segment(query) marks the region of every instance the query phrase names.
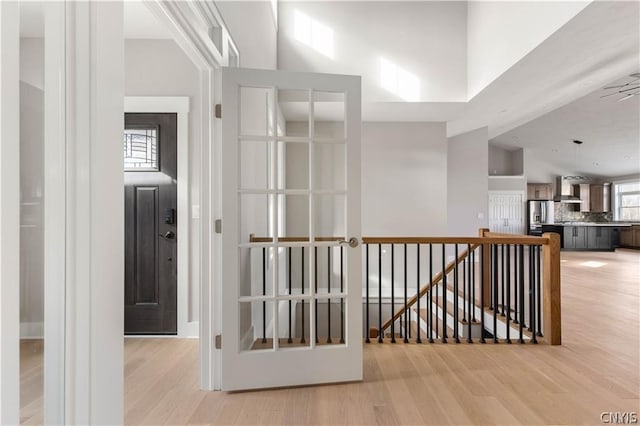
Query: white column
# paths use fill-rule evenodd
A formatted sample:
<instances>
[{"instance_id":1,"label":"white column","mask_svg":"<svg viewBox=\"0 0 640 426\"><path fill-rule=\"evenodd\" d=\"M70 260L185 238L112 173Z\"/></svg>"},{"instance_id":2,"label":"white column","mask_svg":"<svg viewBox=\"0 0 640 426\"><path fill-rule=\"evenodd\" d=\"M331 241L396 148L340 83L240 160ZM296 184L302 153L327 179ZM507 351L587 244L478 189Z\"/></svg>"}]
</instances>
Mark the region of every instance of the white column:
<instances>
[{"instance_id":1,"label":"white column","mask_svg":"<svg viewBox=\"0 0 640 426\"><path fill-rule=\"evenodd\" d=\"M0 424L19 424L19 294L20 200L19 187L20 181L19 154L19 6L16 2L0 2Z\"/></svg>"},{"instance_id":2,"label":"white column","mask_svg":"<svg viewBox=\"0 0 640 426\"><path fill-rule=\"evenodd\" d=\"M67 2L67 217L66 360L65 364L66 392L65 422L72 424L123 424L123 348L124 212L122 157L124 82L123 12L121 2Z\"/></svg>"}]
</instances>

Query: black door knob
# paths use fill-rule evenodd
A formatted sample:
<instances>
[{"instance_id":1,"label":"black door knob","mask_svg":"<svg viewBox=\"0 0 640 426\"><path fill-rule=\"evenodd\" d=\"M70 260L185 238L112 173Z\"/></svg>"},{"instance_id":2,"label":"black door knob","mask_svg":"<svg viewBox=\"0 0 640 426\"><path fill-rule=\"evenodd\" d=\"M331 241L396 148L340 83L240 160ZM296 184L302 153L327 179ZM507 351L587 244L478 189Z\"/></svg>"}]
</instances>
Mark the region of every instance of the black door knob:
<instances>
[{"instance_id":1,"label":"black door knob","mask_svg":"<svg viewBox=\"0 0 640 426\"><path fill-rule=\"evenodd\" d=\"M170 240L175 238L175 233L171 231L168 231L164 234L160 234L158 235L162 237L166 240Z\"/></svg>"}]
</instances>

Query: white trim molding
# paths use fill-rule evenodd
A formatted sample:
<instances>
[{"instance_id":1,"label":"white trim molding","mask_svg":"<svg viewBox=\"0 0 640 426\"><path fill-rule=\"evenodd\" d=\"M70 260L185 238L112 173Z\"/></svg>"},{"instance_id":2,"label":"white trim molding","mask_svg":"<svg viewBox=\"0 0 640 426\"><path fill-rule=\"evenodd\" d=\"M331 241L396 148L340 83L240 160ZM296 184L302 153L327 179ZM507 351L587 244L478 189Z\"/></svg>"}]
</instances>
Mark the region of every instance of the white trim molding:
<instances>
[{"instance_id":1,"label":"white trim molding","mask_svg":"<svg viewBox=\"0 0 640 426\"><path fill-rule=\"evenodd\" d=\"M1 95L0 100L0 424L19 424L19 393L19 347L20 249L20 175L19 80L19 4L15 2L0 2L0 84Z\"/></svg>"},{"instance_id":2,"label":"white trim molding","mask_svg":"<svg viewBox=\"0 0 640 426\"><path fill-rule=\"evenodd\" d=\"M124 341L122 333L124 322L124 240L123 154L121 145L113 142L122 140L123 128L124 68L123 19L123 2L66 2L66 130L67 134L66 217L66 277L65 424L122 424L124 420Z\"/></svg>"},{"instance_id":3,"label":"white trim molding","mask_svg":"<svg viewBox=\"0 0 640 426\"><path fill-rule=\"evenodd\" d=\"M177 306L178 324L177 337L183 338L199 336L199 328L198 321L189 321L189 298L191 261L190 244L192 238L191 231L190 197L189 124L190 100L188 96L124 96L124 113L177 113L177 232L179 237L177 241Z\"/></svg>"}]
</instances>

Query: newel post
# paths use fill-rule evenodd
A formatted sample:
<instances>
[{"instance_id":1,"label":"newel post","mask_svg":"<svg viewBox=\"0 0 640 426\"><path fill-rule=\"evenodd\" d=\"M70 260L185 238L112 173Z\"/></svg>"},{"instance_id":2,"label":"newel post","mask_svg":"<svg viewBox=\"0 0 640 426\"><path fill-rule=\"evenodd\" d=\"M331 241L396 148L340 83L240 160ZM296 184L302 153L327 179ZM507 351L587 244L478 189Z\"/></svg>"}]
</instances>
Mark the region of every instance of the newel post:
<instances>
[{"instance_id":1,"label":"newel post","mask_svg":"<svg viewBox=\"0 0 640 426\"><path fill-rule=\"evenodd\" d=\"M543 316L544 338L550 345L560 345L562 336L561 329L561 286L560 263L560 236L556 233L544 233L542 238L548 238L550 244L543 246L543 268L544 272L543 281Z\"/></svg>"},{"instance_id":2,"label":"newel post","mask_svg":"<svg viewBox=\"0 0 640 426\"><path fill-rule=\"evenodd\" d=\"M481 259L482 263L482 274L481 287L483 296L483 307L489 307L491 299L490 288L490 244L482 243L481 249L482 251L482 255ZM479 237L484 238L486 233L491 231L487 228L479 228Z\"/></svg>"}]
</instances>

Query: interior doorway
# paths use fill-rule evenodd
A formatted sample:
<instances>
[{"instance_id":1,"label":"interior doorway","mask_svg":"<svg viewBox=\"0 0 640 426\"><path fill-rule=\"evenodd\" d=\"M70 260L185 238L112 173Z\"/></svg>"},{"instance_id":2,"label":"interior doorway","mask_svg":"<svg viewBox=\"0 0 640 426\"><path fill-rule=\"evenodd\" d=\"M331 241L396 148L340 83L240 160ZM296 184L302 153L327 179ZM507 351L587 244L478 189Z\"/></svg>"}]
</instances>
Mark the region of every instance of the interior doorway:
<instances>
[{"instance_id":1,"label":"interior doorway","mask_svg":"<svg viewBox=\"0 0 640 426\"><path fill-rule=\"evenodd\" d=\"M124 328L125 334L177 334L177 215L177 113L125 113L124 145L125 229L125 315Z\"/></svg>"}]
</instances>

